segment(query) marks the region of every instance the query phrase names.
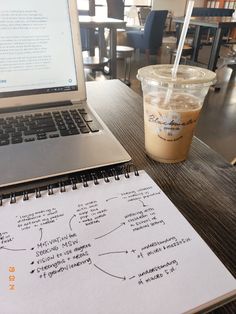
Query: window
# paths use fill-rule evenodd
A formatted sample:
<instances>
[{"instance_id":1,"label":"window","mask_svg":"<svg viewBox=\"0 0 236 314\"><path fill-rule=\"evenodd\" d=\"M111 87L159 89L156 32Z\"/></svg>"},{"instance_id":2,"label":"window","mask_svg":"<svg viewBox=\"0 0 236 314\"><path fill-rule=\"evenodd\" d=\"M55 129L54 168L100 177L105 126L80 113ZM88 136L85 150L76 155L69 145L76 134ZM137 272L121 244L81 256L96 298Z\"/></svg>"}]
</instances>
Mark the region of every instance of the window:
<instances>
[{"instance_id":1,"label":"window","mask_svg":"<svg viewBox=\"0 0 236 314\"><path fill-rule=\"evenodd\" d=\"M125 0L125 5L130 6L134 5L139 6L151 6L151 2L153 1L150 0Z\"/></svg>"},{"instance_id":2,"label":"window","mask_svg":"<svg viewBox=\"0 0 236 314\"><path fill-rule=\"evenodd\" d=\"M220 1L210 0L208 0L207 3L207 7L210 8L219 8L220 6Z\"/></svg>"},{"instance_id":3,"label":"window","mask_svg":"<svg viewBox=\"0 0 236 314\"><path fill-rule=\"evenodd\" d=\"M88 10L89 8L89 1L87 0L77 0L77 6L79 10Z\"/></svg>"},{"instance_id":4,"label":"window","mask_svg":"<svg viewBox=\"0 0 236 314\"><path fill-rule=\"evenodd\" d=\"M224 8L235 9L236 9L236 0L231 0L229 1L225 1L224 6Z\"/></svg>"}]
</instances>

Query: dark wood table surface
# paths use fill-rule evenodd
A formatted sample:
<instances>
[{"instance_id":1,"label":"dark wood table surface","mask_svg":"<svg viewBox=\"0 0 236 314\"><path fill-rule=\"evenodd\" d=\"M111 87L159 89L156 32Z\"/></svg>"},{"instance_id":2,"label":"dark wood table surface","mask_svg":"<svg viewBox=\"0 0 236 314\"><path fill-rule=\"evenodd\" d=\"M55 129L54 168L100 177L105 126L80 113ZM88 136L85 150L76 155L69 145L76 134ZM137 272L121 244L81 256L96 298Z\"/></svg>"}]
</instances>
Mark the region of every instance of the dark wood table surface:
<instances>
[{"instance_id":1,"label":"dark wood table surface","mask_svg":"<svg viewBox=\"0 0 236 314\"><path fill-rule=\"evenodd\" d=\"M148 173L167 195L186 218L236 278L236 168L227 162L219 155L198 139L194 138L188 160L177 164L166 164L155 162L146 156L144 148L144 139L143 116L142 98L118 80L112 80L101 82L91 82L87 83L88 101L132 157L133 162L139 169L143 169ZM223 307L213 312L215 313L236 313L236 302L234 301Z\"/></svg>"},{"instance_id":2,"label":"dark wood table surface","mask_svg":"<svg viewBox=\"0 0 236 314\"><path fill-rule=\"evenodd\" d=\"M128 152L132 158L132 162L140 169L145 170L166 194L224 264L232 274L236 277L236 168L226 161L219 155L198 139L195 137L193 141L188 159L184 162L173 164L166 164L153 161L145 154L144 145L144 138L143 115L142 98L119 80L108 80L97 82L87 82L87 88L88 102L91 105ZM236 301L233 301L211 312L219 314L223 313L232 314L236 314ZM42 185L42 182L32 182L19 187L19 191L23 189L25 190ZM58 178L54 178L49 180L43 181L46 184L57 182ZM11 187L5 189L5 193L10 192L13 188Z\"/></svg>"},{"instance_id":3,"label":"dark wood table surface","mask_svg":"<svg viewBox=\"0 0 236 314\"><path fill-rule=\"evenodd\" d=\"M223 42L224 30L229 30L236 27L236 20L231 17L217 16L218 17L204 16L197 17L191 17L190 25L195 25L196 29L195 29L193 45L193 52L191 60L194 62L197 62L198 54L200 47L201 43L202 27L214 28L215 32L212 43L211 50L207 67L209 69L215 71L217 64L218 59L221 46ZM184 24L184 17L176 17L172 19L176 23Z\"/></svg>"}]
</instances>

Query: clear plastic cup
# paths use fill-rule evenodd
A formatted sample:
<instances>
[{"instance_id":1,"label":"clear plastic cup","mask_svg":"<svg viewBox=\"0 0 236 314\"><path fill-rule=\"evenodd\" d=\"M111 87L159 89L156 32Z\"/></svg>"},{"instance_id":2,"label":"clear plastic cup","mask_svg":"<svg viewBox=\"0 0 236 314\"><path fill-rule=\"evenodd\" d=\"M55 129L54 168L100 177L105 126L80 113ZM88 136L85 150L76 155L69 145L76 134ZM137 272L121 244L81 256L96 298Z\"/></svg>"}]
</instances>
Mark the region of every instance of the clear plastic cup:
<instances>
[{"instance_id":1,"label":"clear plastic cup","mask_svg":"<svg viewBox=\"0 0 236 314\"><path fill-rule=\"evenodd\" d=\"M173 163L186 160L192 140L194 131L205 97L208 92L210 86L215 82L216 74L209 70L197 67L183 65L179 65L176 78L172 78L172 69L173 65L160 65L153 65L142 68L138 70L137 78L142 82L144 113L145 145L146 153L154 160L167 163Z\"/></svg>"}]
</instances>

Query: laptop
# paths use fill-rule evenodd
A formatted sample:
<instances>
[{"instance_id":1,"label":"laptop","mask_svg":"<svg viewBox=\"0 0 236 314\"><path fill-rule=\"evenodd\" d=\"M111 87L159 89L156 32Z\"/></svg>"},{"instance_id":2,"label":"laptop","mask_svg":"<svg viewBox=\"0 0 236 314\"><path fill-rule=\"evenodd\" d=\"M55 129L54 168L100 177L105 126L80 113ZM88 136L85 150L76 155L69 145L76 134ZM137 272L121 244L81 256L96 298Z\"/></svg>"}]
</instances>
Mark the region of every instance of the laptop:
<instances>
[{"instance_id":1,"label":"laptop","mask_svg":"<svg viewBox=\"0 0 236 314\"><path fill-rule=\"evenodd\" d=\"M0 157L0 187L71 173L84 170L126 162L131 159L129 155L96 114L86 103L86 93L76 0L42 0L38 1L26 0L13 0L1 2L0 13Z\"/></svg>"}]
</instances>

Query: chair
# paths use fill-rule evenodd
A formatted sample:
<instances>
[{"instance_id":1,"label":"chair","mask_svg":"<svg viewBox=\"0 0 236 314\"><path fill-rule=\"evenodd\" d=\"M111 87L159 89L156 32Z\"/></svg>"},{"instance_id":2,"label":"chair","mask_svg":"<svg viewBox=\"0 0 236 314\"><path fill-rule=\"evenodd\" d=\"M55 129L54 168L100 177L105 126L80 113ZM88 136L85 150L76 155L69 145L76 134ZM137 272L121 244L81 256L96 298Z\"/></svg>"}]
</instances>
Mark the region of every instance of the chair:
<instances>
[{"instance_id":1,"label":"chair","mask_svg":"<svg viewBox=\"0 0 236 314\"><path fill-rule=\"evenodd\" d=\"M151 54L157 54L158 51L162 44L163 34L165 26L165 23L168 12L168 10L152 10L148 15L144 26L144 30L135 30L127 31L127 37L128 45L136 49L139 49L141 52L146 54L147 62L149 63Z\"/></svg>"},{"instance_id":2,"label":"chair","mask_svg":"<svg viewBox=\"0 0 236 314\"><path fill-rule=\"evenodd\" d=\"M147 7L141 7L138 12L138 14L139 22L141 26L145 25L145 24L147 17L151 10L151 8Z\"/></svg>"}]
</instances>

